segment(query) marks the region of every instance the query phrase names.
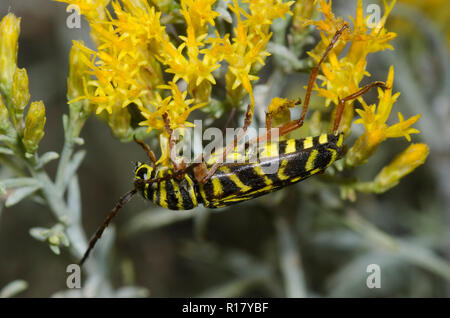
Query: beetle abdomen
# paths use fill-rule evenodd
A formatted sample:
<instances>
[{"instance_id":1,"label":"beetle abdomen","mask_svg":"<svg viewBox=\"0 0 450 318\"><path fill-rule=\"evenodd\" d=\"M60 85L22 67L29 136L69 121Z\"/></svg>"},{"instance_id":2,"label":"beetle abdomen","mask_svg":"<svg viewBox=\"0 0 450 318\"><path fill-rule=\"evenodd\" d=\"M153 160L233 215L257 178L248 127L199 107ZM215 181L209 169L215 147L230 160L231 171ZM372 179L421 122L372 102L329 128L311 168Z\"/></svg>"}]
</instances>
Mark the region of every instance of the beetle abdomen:
<instances>
[{"instance_id":1,"label":"beetle abdomen","mask_svg":"<svg viewBox=\"0 0 450 318\"><path fill-rule=\"evenodd\" d=\"M259 158L255 163L225 163L219 167L215 174L203 185L199 185L200 194L205 207L214 208L226 206L243 201L249 200L280 189L288 185L296 183L318 173L322 172L338 158L342 150L343 140L343 134L324 134L319 136L302 139L291 139L277 143L267 144L266 148L261 148Z\"/></svg>"}]
</instances>

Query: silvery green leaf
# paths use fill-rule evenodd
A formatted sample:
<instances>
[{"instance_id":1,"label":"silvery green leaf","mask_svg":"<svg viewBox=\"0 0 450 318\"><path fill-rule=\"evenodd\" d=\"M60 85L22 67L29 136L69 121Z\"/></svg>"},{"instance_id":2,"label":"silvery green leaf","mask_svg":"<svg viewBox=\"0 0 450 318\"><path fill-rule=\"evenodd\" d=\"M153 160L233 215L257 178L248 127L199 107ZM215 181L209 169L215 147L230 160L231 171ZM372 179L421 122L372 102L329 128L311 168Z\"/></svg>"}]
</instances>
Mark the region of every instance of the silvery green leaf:
<instances>
[{"instance_id":1,"label":"silvery green leaf","mask_svg":"<svg viewBox=\"0 0 450 318\"><path fill-rule=\"evenodd\" d=\"M106 260L109 256L109 254L114 244L114 241L116 237L116 232L115 227L110 225L105 231L103 235L104 237L103 242L98 243L98 252L99 258L103 258L106 262Z\"/></svg>"},{"instance_id":2,"label":"silvery green leaf","mask_svg":"<svg viewBox=\"0 0 450 318\"><path fill-rule=\"evenodd\" d=\"M78 138L74 138L75 145L76 144L80 146L84 144L84 139L80 137L76 137Z\"/></svg>"},{"instance_id":3,"label":"silvery green leaf","mask_svg":"<svg viewBox=\"0 0 450 318\"><path fill-rule=\"evenodd\" d=\"M36 179L32 178L13 178L9 179L6 179L0 182L0 188L3 187L6 189L17 188L22 187L33 186L37 186L40 184L39 183Z\"/></svg>"},{"instance_id":4,"label":"silvery green leaf","mask_svg":"<svg viewBox=\"0 0 450 318\"><path fill-rule=\"evenodd\" d=\"M32 237L40 241L46 241L51 231L49 229L40 227L30 228L29 232Z\"/></svg>"},{"instance_id":5,"label":"silvery green leaf","mask_svg":"<svg viewBox=\"0 0 450 318\"><path fill-rule=\"evenodd\" d=\"M34 195L30 198L33 202L43 205L47 204L46 203L46 202L43 198L38 195Z\"/></svg>"},{"instance_id":6,"label":"silvery green leaf","mask_svg":"<svg viewBox=\"0 0 450 318\"><path fill-rule=\"evenodd\" d=\"M181 214L180 211L174 211L174 213L167 213L163 208L157 209L147 210L135 216L127 222L124 228L123 233L125 235L134 235L141 232L145 231L149 231L155 229L191 218L203 208L201 207L191 211L183 211Z\"/></svg>"},{"instance_id":7,"label":"silvery green leaf","mask_svg":"<svg viewBox=\"0 0 450 318\"><path fill-rule=\"evenodd\" d=\"M80 165L86 154L86 151L82 150L75 153L72 160L69 163L66 168L66 172L65 177L63 181L63 189L65 189L76 173L76 172Z\"/></svg>"},{"instance_id":8,"label":"silvery green leaf","mask_svg":"<svg viewBox=\"0 0 450 318\"><path fill-rule=\"evenodd\" d=\"M274 55L276 55L280 57L294 69L300 69L304 67L303 63L287 48L284 46L277 43L271 42L269 42L267 46L267 50Z\"/></svg>"},{"instance_id":9,"label":"silvery green leaf","mask_svg":"<svg viewBox=\"0 0 450 318\"><path fill-rule=\"evenodd\" d=\"M53 252L57 255L60 255L60 248L58 246L54 245L49 245L49 246L52 251Z\"/></svg>"},{"instance_id":10,"label":"silvery green leaf","mask_svg":"<svg viewBox=\"0 0 450 318\"><path fill-rule=\"evenodd\" d=\"M40 158L36 168L38 169L41 168L51 161L59 158L59 154L51 151L52 152L48 152L41 156L41 158Z\"/></svg>"},{"instance_id":11,"label":"silvery green leaf","mask_svg":"<svg viewBox=\"0 0 450 318\"><path fill-rule=\"evenodd\" d=\"M8 284L2 289L0 291L0 298L7 298L12 297L20 293L28 288L28 284L26 281L22 280L16 280Z\"/></svg>"},{"instance_id":12,"label":"silvery green leaf","mask_svg":"<svg viewBox=\"0 0 450 318\"><path fill-rule=\"evenodd\" d=\"M63 228L67 226L69 223L69 219L67 215L63 215L59 218L59 222L63 227Z\"/></svg>"},{"instance_id":13,"label":"silvery green leaf","mask_svg":"<svg viewBox=\"0 0 450 318\"><path fill-rule=\"evenodd\" d=\"M219 0L214 10L220 14L219 18L220 18L229 23L232 23L232 18L228 10L227 9L228 6L227 1L223 0Z\"/></svg>"},{"instance_id":14,"label":"silvery green leaf","mask_svg":"<svg viewBox=\"0 0 450 318\"><path fill-rule=\"evenodd\" d=\"M81 199L79 185L77 176L75 176L70 182L68 187L67 202L69 208L71 212L71 214L70 219L71 219L76 222L79 222L81 218Z\"/></svg>"},{"instance_id":15,"label":"silvery green leaf","mask_svg":"<svg viewBox=\"0 0 450 318\"><path fill-rule=\"evenodd\" d=\"M14 139L9 136L5 135L0 135L0 142L5 142L14 143Z\"/></svg>"},{"instance_id":16,"label":"silvery green leaf","mask_svg":"<svg viewBox=\"0 0 450 318\"><path fill-rule=\"evenodd\" d=\"M32 186L20 188L16 190L10 195L7 198L5 205L6 207L10 207L18 203L25 198L29 196L39 189L41 185L34 185L36 186Z\"/></svg>"},{"instance_id":17,"label":"silvery green leaf","mask_svg":"<svg viewBox=\"0 0 450 318\"><path fill-rule=\"evenodd\" d=\"M70 244L69 240L65 233L61 233L60 236L61 241L62 245L66 246L67 248Z\"/></svg>"},{"instance_id":18,"label":"silvery green leaf","mask_svg":"<svg viewBox=\"0 0 450 318\"><path fill-rule=\"evenodd\" d=\"M68 131L69 118L67 114L64 114L62 118L63 120L63 127L65 132L67 133Z\"/></svg>"},{"instance_id":19,"label":"silvery green leaf","mask_svg":"<svg viewBox=\"0 0 450 318\"><path fill-rule=\"evenodd\" d=\"M0 147L0 154L11 155L15 154L14 153L11 149L4 147Z\"/></svg>"}]
</instances>

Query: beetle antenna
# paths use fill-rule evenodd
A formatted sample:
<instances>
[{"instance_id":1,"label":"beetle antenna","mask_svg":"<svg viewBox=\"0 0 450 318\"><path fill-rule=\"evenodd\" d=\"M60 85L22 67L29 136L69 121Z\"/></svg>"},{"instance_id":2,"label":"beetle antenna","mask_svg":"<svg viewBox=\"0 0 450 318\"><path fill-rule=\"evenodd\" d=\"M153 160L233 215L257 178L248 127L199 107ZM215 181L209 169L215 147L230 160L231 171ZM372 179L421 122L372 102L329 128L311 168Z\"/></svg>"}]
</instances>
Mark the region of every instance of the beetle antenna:
<instances>
[{"instance_id":1,"label":"beetle antenna","mask_svg":"<svg viewBox=\"0 0 450 318\"><path fill-rule=\"evenodd\" d=\"M97 230L95 234L91 239L89 243L88 249L86 251L82 259L80 260L79 264L80 268L88 257L91 251L100 237L101 237L104 231L111 221L112 219L124 205L126 205L137 192L137 190L133 189L121 197L115 206L107 217L104 222Z\"/></svg>"}]
</instances>

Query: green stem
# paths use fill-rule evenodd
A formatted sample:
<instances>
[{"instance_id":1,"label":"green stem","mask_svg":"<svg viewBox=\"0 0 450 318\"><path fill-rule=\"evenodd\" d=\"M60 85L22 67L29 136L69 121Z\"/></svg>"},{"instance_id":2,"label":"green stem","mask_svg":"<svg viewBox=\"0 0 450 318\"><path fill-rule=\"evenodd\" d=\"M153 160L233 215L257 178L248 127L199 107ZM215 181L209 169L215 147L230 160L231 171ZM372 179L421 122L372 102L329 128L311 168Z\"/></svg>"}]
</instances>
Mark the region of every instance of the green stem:
<instances>
[{"instance_id":1,"label":"green stem","mask_svg":"<svg viewBox=\"0 0 450 318\"><path fill-rule=\"evenodd\" d=\"M59 220L64 220L66 217L69 218L68 223L69 223L68 227L76 225L77 224L70 219L71 211L70 211L56 187L47 174L43 169L34 172L34 177L41 182L43 195L55 216ZM74 256L78 258L82 256L84 250L75 249L71 244L71 251ZM86 247L87 243L85 239Z\"/></svg>"},{"instance_id":2,"label":"green stem","mask_svg":"<svg viewBox=\"0 0 450 318\"><path fill-rule=\"evenodd\" d=\"M58 165L55 181L57 191L58 191L61 196L63 195L65 191L64 187L65 173L67 171L67 167L69 163L73 153L74 149L74 144L72 140L69 140L68 135L70 134L66 134L65 142L63 148L60 159Z\"/></svg>"},{"instance_id":3,"label":"green stem","mask_svg":"<svg viewBox=\"0 0 450 318\"><path fill-rule=\"evenodd\" d=\"M64 117L65 125L65 140L58 166L55 181L54 183L43 168L37 168L37 157L29 158L25 158L25 149L18 149L24 147L13 147L19 159L24 158L23 162L29 170L30 174L40 182L41 186L42 195L56 218L61 222L67 224L66 233L71 243L69 250L75 259L79 260L83 255L88 245L86 236L83 230L81 222L81 218L78 211L72 211L66 202L64 195L66 186L64 182L74 150L76 136L73 135L74 125L79 128L83 125L76 121L67 120ZM92 262L86 265L86 269L88 276L104 273L97 262ZM79 188L78 183L75 184Z\"/></svg>"}]
</instances>

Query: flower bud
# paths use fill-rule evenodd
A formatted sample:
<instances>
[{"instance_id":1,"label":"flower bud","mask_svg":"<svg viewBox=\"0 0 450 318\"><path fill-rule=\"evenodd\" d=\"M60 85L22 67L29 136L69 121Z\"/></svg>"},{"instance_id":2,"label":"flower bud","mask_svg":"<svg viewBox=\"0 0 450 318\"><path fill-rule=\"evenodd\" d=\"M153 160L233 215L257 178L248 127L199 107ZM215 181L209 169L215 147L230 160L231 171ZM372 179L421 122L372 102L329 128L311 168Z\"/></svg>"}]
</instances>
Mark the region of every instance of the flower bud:
<instances>
[{"instance_id":1,"label":"flower bud","mask_svg":"<svg viewBox=\"0 0 450 318\"><path fill-rule=\"evenodd\" d=\"M108 116L108 124L110 127L114 136L120 139L125 139L129 137L131 125L130 124L131 120L131 116L127 108L123 108L114 112Z\"/></svg>"},{"instance_id":2,"label":"flower bud","mask_svg":"<svg viewBox=\"0 0 450 318\"><path fill-rule=\"evenodd\" d=\"M29 86L28 76L25 69L16 68L13 76L12 91L12 101L15 112L18 119L22 117L23 112L30 99Z\"/></svg>"},{"instance_id":3,"label":"flower bud","mask_svg":"<svg viewBox=\"0 0 450 318\"><path fill-rule=\"evenodd\" d=\"M374 181L375 192L381 193L386 191L397 185L401 179L416 169L416 168L424 163L429 153L429 149L427 145L422 143L410 145L407 149L397 156L388 166L384 167L376 177Z\"/></svg>"},{"instance_id":4,"label":"flower bud","mask_svg":"<svg viewBox=\"0 0 450 318\"><path fill-rule=\"evenodd\" d=\"M39 142L43 138L44 134L44 128L46 120L45 113L45 107L43 101L31 103L30 107L27 114L25 122L25 127L23 139L23 143L28 153L33 153L37 150Z\"/></svg>"},{"instance_id":5,"label":"flower bud","mask_svg":"<svg viewBox=\"0 0 450 318\"><path fill-rule=\"evenodd\" d=\"M81 48L83 44L78 42L76 46L74 44L70 52L69 61L69 75L67 81L67 96L69 103L70 117L72 130L71 133L74 138L78 137L81 130L86 120L93 110L93 106L90 102L88 98L83 98L88 95L88 90L87 83L90 79L88 63L85 62L90 60L89 59L85 52Z\"/></svg>"},{"instance_id":6,"label":"flower bud","mask_svg":"<svg viewBox=\"0 0 450 318\"><path fill-rule=\"evenodd\" d=\"M51 235L48 239L49 243L52 245L59 246L61 242L61 241L60 237L56 234Z\"/></svg>"},{"instance_id":7,"label":"flower bud","mask_svg":"<svg viewBox=\"0 0 450 318\"><path fill-rule=\"evenodd\" d=\"M70 52L69 59L69 75L67 81L68 100L72 100L85 95L85 87L84 80L90 79L88 73L89 69L85 61L89 59L84 52L80 49L80 45L84 45L80 42L79 45L73 45Z\"/></svg>"},{"instance_id":8,"label":"flower bud","mask_svg":"<svg viewBox=\"0 0 450 318\"><path fill-rule=\"evenodd\" d=\"M350 149L346 157L346 164L350 166L357 166L365 163L370 156L372 156L377 149L381 142L383 142L386 138L384 129L374 129L366 132L357 139L354 144Z\"/></svg>"},{"instance_id":9,"label":"flower bud","mask_svg":"<svg viewBox=\"0 0 450 318\"><path fill-rule=\"evenodd\" d=\"M0 23L0 88L6 95L11 89L14 73L17 66L18 39L20 31L20 18L17 18L14 14L10 13L4 17Z\"/></svg>"},{"instance_id":10,"label":"flower bud","mask_svg":"<svg viewBox=\"0 0 450 318\"><path fill-rule=\"evenodd\" d=\"M9 116L8 111L5 105L1 96L0 97L0 133L5 133L10 125Z\"/></svg>"}]
</instances>

